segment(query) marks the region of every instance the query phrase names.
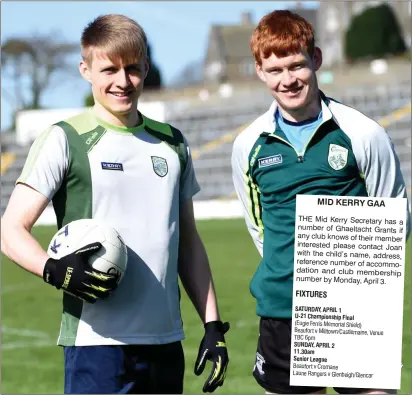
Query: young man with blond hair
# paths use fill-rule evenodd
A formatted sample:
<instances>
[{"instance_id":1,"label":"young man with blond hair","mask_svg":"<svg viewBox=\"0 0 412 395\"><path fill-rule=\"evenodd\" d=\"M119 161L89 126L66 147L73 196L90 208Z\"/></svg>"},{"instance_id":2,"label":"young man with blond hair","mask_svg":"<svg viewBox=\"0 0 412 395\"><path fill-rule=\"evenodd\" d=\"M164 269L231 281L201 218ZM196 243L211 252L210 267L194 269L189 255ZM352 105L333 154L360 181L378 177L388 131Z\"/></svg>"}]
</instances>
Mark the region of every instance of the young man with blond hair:
<instances>
[{"instance_id":1,"label":"young man with blond hair","mask_svg":"<svg viewBox=\"0 0 412 395\"><path fill-rule=\"evenodd\" d=\"M298 393L326 393L324 388L290 386L291 322L292 312L296 194L385 197L406 198L406 190L398 159L389 137L380 125L356 110L327 97L318 88L316 72L322 65L322 52L315 44L312 26L303 18L289 11L280 10L269 13L261 19L251 38L251 49L254 56L257 75L266 84L275 100L267 112L258 118L238 136L234 144L232 156L233 181L239 199L242 204L247 227L262 258L250 286L251 292L257 301L257 315L261 317L255 367L253 374L258 383L268 392L285 394ZM348 388L334 388L340 393L389 393L394 391Z\"/></svg>"},{"instance_id":2,"label":"young man with blond hair","mask_svg":"<svg viewBox=\"0 0 412 395\"><path fill-rule=\"evenodd\" d=\"M93 108L79 115L52 125L34 142L21 175L17 182L2 220L2 251L18 265L59 289L63 287L63 315L58 344L64 347L65 377L65 393L105 394L122 393L183 393L184 357L181 341L184 337L180 308L179 276L203 323L205 330L195 367L195 374L201 374L208 359L213 362L213 368L203 387L204 392L213 392L225 379L228 357L224 335L229 326L220 320L213 283L207 256L195 224L192 198L199 190L187 141L179 130L168 124L149 119L136 109L148 70L147 43L144 31L136 22L122 15L105 15L97 18L84 29L81 40L83 58L79 67L82 77L91 84L95 104ZM51 200L53 204L59 229L74 220L89 218L100 220L118 231L128 246L128 268L117 290L115 275L104 275L87 264L89 256L102 247L98 242L57 260L50 258L30 234L31 228ZM70 282L64 281L67 273L71 273Z\"/></svg>"}]
</instances>

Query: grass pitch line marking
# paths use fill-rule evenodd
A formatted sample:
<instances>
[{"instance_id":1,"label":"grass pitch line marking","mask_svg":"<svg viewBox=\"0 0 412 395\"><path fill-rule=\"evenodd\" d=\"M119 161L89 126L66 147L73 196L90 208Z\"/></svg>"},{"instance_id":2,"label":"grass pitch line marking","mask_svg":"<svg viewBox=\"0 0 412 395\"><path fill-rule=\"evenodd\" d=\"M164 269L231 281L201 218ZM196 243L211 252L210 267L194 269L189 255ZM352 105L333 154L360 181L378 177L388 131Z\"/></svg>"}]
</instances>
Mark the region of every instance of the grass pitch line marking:
<instances>
[{"instance_id":1,"label":"grass pitch line marking","mask_svg":"<svg viewBox=\"0 0 412 395\"><path fill-rule=\"evenodd\" d=\"M40 331L24 329L20 328L11 328L6 326L2 326L1 330L2 334L7 334L20 336L25 337L29 337L43 339L50 339L51 341L51 337L48 333ZM2 348L9 343L2 343Z\"/></svg>"},{"instance_id":2,"label":"grass pitch line marking","mask_svg":"<svg viewBox=\"0 0 412 395\"><path fill-rule=\"evenodd\" d=\"M64 369L62 365L55 363L54 364L50 363L44 363L40 360L34 362L32 361L19 361L13 360L9 358L9 359L2 360L2 366L13 367L28 368L32 369L49 370L57 370L61 371ZM58 394L60 392L56 391L56 392L51 391L50 393Z\"/></svg>"},{"instance_id":3,"label":"grass pitch line marking","mask_svg":"<svg viewBox=\"0 0 412 395\"><path fill-rule=\"evenodd\" d=\"M24 348L36 348L51 347L55 347L56 345L50 340L51 341L41 340L37 340L39 341L29 342L20 342L2 343L2 351L7 350L12 350Z\"/></svg>"}]
</instances>

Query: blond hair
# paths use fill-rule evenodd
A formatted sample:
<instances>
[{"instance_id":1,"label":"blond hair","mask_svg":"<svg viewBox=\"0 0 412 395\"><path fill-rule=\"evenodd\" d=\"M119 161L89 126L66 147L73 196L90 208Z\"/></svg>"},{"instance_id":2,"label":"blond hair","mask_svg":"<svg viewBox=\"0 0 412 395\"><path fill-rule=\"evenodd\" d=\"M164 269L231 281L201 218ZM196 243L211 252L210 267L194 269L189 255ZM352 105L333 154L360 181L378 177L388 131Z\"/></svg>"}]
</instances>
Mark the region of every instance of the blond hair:
<instances>
[{"instance_id":1,"label":"blond hair","mask_svg":"<svg viewBox=\"0 0 412 395\"><path fill-rule=\"evenodd\" d=\"M147 37L142 27L135 21L123 15L115 14L109 14L98 17L87 25L82 34L81 39L81 50L83 59L86 63L91 64L93 59L93 54L107 56L111 61L116 62L120 60L127 64L131 64L136 63L147 57Z\"/></svg>"}]
</instances>

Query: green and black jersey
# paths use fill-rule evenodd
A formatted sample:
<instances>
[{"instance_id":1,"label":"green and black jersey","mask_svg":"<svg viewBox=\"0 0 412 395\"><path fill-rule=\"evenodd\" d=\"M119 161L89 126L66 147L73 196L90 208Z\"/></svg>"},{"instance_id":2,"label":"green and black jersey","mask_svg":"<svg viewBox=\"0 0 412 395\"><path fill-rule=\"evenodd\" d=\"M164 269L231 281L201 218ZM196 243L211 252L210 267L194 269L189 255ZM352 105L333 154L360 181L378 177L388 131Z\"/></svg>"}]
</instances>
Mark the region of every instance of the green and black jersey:
<instances>
[{"instance_id":1,"label":"green and black jersey","mask_svg":"<svg viewBox=\"0 0 412 395\"><path fill-rule=\"evenodd\" d=\"M406 197L406 189L399 162L392 143L386 132L380 125L356 110L326 97L321 92L323 120L302 152L297 152L280 129L276 126L274 116L277 106L275 101L268 111L257 119L237 137L233 147L232 160L233 180L238 197L242 204L247 227L258 250L263 257L250 285L251 294L257 299L257 315L276 318L291 318L292 308L295 229L296 194L347 196Z\"/></svg>"}]
</instances>

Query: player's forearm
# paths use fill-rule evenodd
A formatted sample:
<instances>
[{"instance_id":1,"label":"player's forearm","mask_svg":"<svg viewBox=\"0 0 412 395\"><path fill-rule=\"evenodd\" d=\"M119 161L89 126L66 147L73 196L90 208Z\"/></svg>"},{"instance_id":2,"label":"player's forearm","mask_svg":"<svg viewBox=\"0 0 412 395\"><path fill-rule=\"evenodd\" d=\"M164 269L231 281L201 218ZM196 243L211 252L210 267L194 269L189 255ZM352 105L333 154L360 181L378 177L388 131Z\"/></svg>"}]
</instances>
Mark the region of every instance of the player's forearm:
<instances>
[{"instance_id":1,"label":"player's forearm","mask_svg":"<svg viewBox=\"0 0 412 395\"><path fill-rule=\"evenodd\" d=\"M3 253L13 261L26 270L42 278L44 266L48 258L49 258L47 254L33 237L28 230L21 226L12 225L2 221L1 226L1 249Z\"/></svg>"},{"instance_id":2,"label":"player's forearm","mask_svg":"<svg viewBox=\"0 0 412 395\"><path fill-rule=\"evenodd\" d=\"M214 286L208 259L204 246L198 235L195 235L189 246L187 243L180 243L185 247L181 249L179 256L179 274L186 291L203 322L220 320Z\"/></svg>"}]
</instances>

